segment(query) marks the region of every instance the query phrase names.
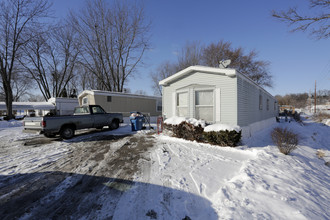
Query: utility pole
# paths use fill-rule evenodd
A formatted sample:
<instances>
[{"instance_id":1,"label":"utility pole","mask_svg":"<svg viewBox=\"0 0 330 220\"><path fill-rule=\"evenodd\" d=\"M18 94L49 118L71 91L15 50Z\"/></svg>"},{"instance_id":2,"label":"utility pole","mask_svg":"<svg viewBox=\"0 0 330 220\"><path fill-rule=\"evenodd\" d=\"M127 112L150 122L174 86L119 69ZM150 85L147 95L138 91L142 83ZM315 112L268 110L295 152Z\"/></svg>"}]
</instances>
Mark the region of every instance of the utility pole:
<instances>
[{"instance_id":1,"label":"utility pole","mask_svg":"<svg viewBox=\"0 0 330 220\"><path fill-rule=\"evenodd\" d=\"M316 114L316 79L315 81L315 88L314 101L314 114Z\"/></svg>"}]
</instances>

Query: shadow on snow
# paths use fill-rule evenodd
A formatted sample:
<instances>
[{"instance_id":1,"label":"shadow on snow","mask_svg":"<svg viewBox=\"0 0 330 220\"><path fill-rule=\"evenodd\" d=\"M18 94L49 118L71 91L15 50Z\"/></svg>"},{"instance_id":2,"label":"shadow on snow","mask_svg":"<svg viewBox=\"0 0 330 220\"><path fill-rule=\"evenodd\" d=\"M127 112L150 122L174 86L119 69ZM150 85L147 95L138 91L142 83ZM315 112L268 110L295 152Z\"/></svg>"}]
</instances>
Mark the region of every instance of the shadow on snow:
<instances>
[{"instance_id":1,"label":"shadow on snow","mask_svg":"<svg viewBox=\"0 0 330 220\"><path fill-rule=\"evenodd\" d=\"M75 219L79 218L118 219L193 219L218 219L216 212L212 207L210 201L197 195L163 186L121 179L112 178L100 176L92 176L72 173L54 172L43 172L39 173L35 173L8 175L0 175L0 219L13 219L24 217L31 219L67 219L71 218Z\"/></svg>"}]
</instances>

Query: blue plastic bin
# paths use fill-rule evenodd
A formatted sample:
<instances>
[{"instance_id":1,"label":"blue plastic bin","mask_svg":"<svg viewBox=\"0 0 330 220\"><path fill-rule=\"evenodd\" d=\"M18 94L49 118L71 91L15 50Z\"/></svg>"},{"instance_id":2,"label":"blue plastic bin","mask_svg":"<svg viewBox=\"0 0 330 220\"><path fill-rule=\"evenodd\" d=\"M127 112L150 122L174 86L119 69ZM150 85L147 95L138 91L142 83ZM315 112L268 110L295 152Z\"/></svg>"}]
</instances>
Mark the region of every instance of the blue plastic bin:
<instances>
[{"instance_id":1,"label":"blue plastic bin","mask_svg":"<svg viewBox=\"0 0 330 220\"><path fill-rule=\"evenodd\" d=\"M137 131L142 130L143 125L143 121L144 117L142 116L137 116L135 117L130 117L131 125L132 132L133 131Z\"/></svg>"}]
</instances>

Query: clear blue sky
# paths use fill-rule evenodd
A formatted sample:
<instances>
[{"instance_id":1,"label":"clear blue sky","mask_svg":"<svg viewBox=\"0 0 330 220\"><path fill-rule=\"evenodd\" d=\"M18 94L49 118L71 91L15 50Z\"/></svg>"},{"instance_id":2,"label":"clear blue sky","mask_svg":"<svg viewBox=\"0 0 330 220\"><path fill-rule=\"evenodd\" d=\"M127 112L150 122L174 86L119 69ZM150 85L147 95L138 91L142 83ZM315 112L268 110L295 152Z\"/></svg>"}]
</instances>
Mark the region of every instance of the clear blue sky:
<instances>
[{"instance_id":1,"label":"clear blue sky","mask_svg":"<svg viewBox=\"0 0 330 220\"><path fill-rule=\"evenodd\" d=\"M232 47L243 47L247 52L255 49L258 53L258 59L271 62L270 71L274 78L274 85L273 89L265 88L273 95L284 95L290 93L299 93L313 91L315 82L317 80L317 89L330 89L330 40L316 40L310 37L309 33L299 32L291 33L287 24L279 21L271 16L271 10L285 10L296 5L302 13L310 14L307 0L226 0L144 0L146 16L152 21L152 36L151 41L153 49L146 53L144 59L145 65L139 69L139 73L129 80L128 86L133 93L137 90L144 90L149 95L153 95L149 74L156 69L158 65L167 60L172 61L177 60L176 53L183 47L187 41L198 41L203 44L207 44L221 40L232 42ZM84 1L80 0L53 0L56 15L65 16L69 8L76 9L82 6Z\"/></svg>"}]
</instances>

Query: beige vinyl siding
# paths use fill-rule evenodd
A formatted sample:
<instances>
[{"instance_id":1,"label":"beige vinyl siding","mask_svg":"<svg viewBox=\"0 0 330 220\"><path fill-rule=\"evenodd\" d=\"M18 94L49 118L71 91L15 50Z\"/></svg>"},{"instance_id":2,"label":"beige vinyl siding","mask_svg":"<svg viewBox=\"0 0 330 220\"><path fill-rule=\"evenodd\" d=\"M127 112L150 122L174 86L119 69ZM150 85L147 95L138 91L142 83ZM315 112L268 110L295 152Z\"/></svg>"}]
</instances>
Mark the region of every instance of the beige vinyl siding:
<instances>
[{"instance_id":1,"label":"beige vinyl siding","mask_svg":"<svg viewBox=\"0 0 330 220\"><path fill-rule=\"evenodd\" d=\"M274 108L274 104L276 101L276 99L262 89L258 87L253 83L238 74L237 79L238 87L237 85L238 93L238 125L244 126L260 121L274 117L277 115L277 111ZM259 94L262 98L262 109L259 109ZM269 107L267 110L267 100L269 100Z\"/></svg>"},{"instance_id":2,"label":"beige vinyl siding","mask_svg":"<svg viewBox=\"0 0 330 220\"><path fill-rule=\"evenodd\" d=\"M168 118L174 116L173 107L176 104L172 97L172 93L176 93L179 91L189 91L189 117L194 117L195 111L194 103L195 97L195 89L201 88L206 89L211 88L214 92L214 94L220 95L220 101L216 95L215 95L214 104L214 119L220 119L220 121L213 121L220 123L237 124L237 86L235 77L230 77L223 75L209 73L199 72L193 72L182 77L178 79L166 86L163 86L163 112L167 119ZM217 111L220 115L216 116ZM218 93L216 93L217 87L218 89Z\"/></svg>"},{"instance_id":3,"label":"beige vinyl siding","mask_svg":"<svg viewBox=\"0 0 330 220\"><path fill-rule=\"evenodd\" d=\"M133 111L137 111L141 112L145 114L150 113L151 116L158 116L162 114L162 111L158 111L156 106L161 104L161 98L141 96L125 94L121 95L122 94L110 93L104 92L103 94L87 93L83 94L79 99L79 104L82 105L82 100L85 98L89 99L87 104L92 105L100 105L104 108L106 112L117 112L122 113L126 116L129 116L129 112Z\"/></svg>"},{"instance_id":4,"label":"beige vinyl siding","mask_svg":"<svg viewBox=\"0 0 330 220\"><path fill-rule=\"evenodd\" d=\"M95 103L97 103L103 107L107 112L117 112L126 113L125 116L128 116L127 112L128 113L132 111L138 111L144 113L149 113L154 116L161 115L161 112L157 112L156 110L156 106L157 100L155 99L149 99L133 97L119 96L107 95L94 95L95 99ZM111 102L108 101L108 96L111 96Z\"/></svg>"}]
</instances>

